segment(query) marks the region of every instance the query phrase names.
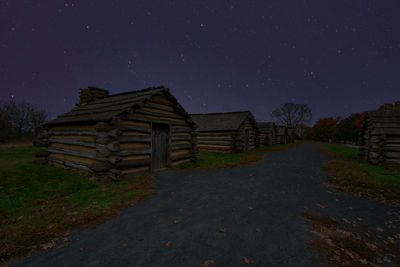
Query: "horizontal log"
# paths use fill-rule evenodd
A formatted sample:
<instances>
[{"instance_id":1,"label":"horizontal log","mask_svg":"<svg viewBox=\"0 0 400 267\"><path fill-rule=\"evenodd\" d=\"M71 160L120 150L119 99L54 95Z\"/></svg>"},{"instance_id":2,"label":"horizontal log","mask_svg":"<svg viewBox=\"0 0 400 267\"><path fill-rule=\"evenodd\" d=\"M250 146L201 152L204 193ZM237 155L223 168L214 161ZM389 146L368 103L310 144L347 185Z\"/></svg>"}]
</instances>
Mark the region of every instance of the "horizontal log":
<instances>
[{"instance_id":1,"label":"horizontal log","mask_svg":"<svg viewBox=\"0 0 400 267\"><path fill-rule=\"evenodd\" d=\"M388 145L383 148L387 151L400 151L400 146L391 145L391 146Z\"/></svg>"},{"instance_id":2,"label":"horizontal log","mask_svg":"<svg viewBox=\"0 0 400 267\"><path fill-rule=\"evenodd\" d=\"M129 169L125 169L121 170L121 172L124 177L128 177L141 174L142 173L151 169L150 168L149 166L143 166L145 167L141 167Z\"/></svg>"},{"instance_id":3,"label":"horizontal log","mask_svg":"<svg viewBox=\"0 0 400 267\"><path fill-rule=\"evenodd\" d=\"M207 145L218 145L227 146L231 146L232 142L230 141L218 141L202 140L198 140L198 144Z\"/></svg>"},{"instance_id":4,"label":"horizontal log","mask_svg":"<svg viewBox=\"0 0 400 267\"><path fill-rule=\"evenodd\" d=\"M384 155L385 157L390 158L395 158L400 159L400 152L396 152L388 151L389 152L385 152Z\"/></svg>"},{"instance_id":5,"label":"horizontal log","mask_svg":"<svg viewBox=\"0 0 400 267\"><path fill-rule=\"evenodd\" d=\"M191 141L192 139L192 137L190 136L172 136L171 141Z\"/></svg>"},{"instance_id":6,"label":"horizontal log","mask_svg":"<svg viewBox=\"0 0 400 267\"><path fill-rule=\"evenodd\" d=\"M123 150L143 149L148 149L152 146L151 145L150 143L121 143L120 145L120 149Z\"/></svg>"},{"instance_id":7,"label":"horizontal log","mask_svg":"<svg viewBox=\"0 0 400 267\"><path fill-rule=\"evenodd\" d=\"M129 115L125 115L123 119L121 120L120 124L122 125L126 125L137 126L146 128L150 129L150 122L136 121L126 117Z\"/></svg>"},{"instance_id":8,"label":"horizontal log","mask_svg":"<svg viewBox=\"0 0 400 267\"><path fill-rule=\"evenodd\" d=\"M174 161L182 159L188 159L192 157L192 153L188 152L190 153L184 153L175 155L171 155L171 160Z\"/></svg>"},{"instance_id":9,"label":"horizontal log","mask_svg":"<svg viewBox=\"0 0 400 267\"><path fill-rule=\"evenodd\" d=\"M94 153L87 152L74 150L64 148L52 147L48 147L46 150L52 153L62 154L76 156L78 157L90 159L97 160L99 159L97 155ZM103 158L104 160L106 159L104 158Z\"/></svg>"},{"instance_id":10,"label":"horizontal log","mask_svg":"<svg viewBox=\"0 0 400 267\"><path fill-rule=\"evenodd\" d=\"M177 112L173 111L173 112L160 109L156 108L148 107L144 106L137 110L135 110L135 112L145 114L157 116L163 116L171 118L182 119L186 118L181 115L177 114Z\"/></svg>"},{"instance_id":11,"label":"horizontal log","mask_svg":"<svg viewBox=\"0 0 400 267\"><path fill-rule=\"evenodd\" d=\"M134 119L139 121L148 122L150 121L154 123L170 124L177 125L188 125L186 122L176 121L172 119L161 119L163 118L148 115L144 115L138 116L134 114L130 115L126 115L131 119Z\"/></svg>"},{"instance_id":12,"label":"horizontal log","mask_svg":"<svg viewBox=\"0 0 400 267\"><path fill-rule=\"evenodd\" d=\"M97 136L95 138L94 142L98 144L106 145L111 142L114 138L113 138L110 136L105 132L99 132Z\"/></svg>"},{"instance_id":13,"label":"horizontal log","mask_svg":"<svg viewBox=\"0 0 400 267\"><path fill-rule=\"evenodd\" d=\"M183 144L179 145L172 145L172 151L183 149L191 149L192 147L192 145L190 144Z\"/></svg>"},{"instance_id":14,"label":"horizontal log","mask_svg":"<svg viewBox=\"0 0 400 267\"><path fill-rule=\"evenodd\" d=\"M173 134L178 133L187 133L191 135L192 135L193 130L190 128L184 127L186 128L171 128L171 131Z\"/></svg>"},{"instance_id":15,"label":"horizontal log","mask_svg":"<svg viewBox=\"0 0 400 267\"><path fill-rule=\"evenodd\" d=\"M118 155L122 157L125 156L138 155L142 155L151 154L151 149L125 149L118 152Z\"/></svg>"},{"instance_id":16,"label":"horizontal log","mask_svg":"<svg viewBox=\"0 0 400 267\"><path fill-rule=\"evenodd\" d=\"M230 136L199 136L196 138L200 141L201 140L216 140L227 141L231 141L232 139L232 137Z\"/></svg>"},{"instance_id":17,"label":"horizontal log","mask_svg":"<svg viewBox=\"0 0 400 267\"><path fill-rule=\"evenodd\" d=\"M182 165L181 164L189 163L193 160L191 159L185 159L181 160L177 160L172 162L171 165L171 166L175 167L174 166Z\"/></svg>"},{"instance_id":18,"label":"horizontal log","mask_svg":"<svg viewBox=\"0 0 400 267\"><path fill-rule=\"evenodd\" d=\"M121 143L128 143L132 142L141 143L150 143L151 141L151 137L143 136L137 136L123 135L118 138L118 139L120 142Z\"/></svg>"},{"instance_id":19,"label":"horizontal log","mask_svg":"<svg viewBox=\"0 0 400 267\"><path fill-rule=\"evenodd\" d=\"M175 110L173 106L163 105L165 104L160 104L153 102L147 102L145 105L145 107L148 107L162 110L171 112L175 112Z\"/></svg>"},{"instance_id":20,"label":"horizontal log","mask_svg":"<svg viewBox=\"0 0 400 267\"><path fill-rule=\"evenodd\" d=\"M57 163L60 167L65 166L66 166L77 169L83 170L89 172L91 171L87 166L86 164L65 159L61 159L54 157L48 157L48 161L51 163L52 162Z\"/></svg>"},{"instance_id":21,"label":"horizontal log","mask_svg":"<svg viewBox=\"0 0 400 267\"><path fill-rule=\"evenodd\" d=\"M93 142L85 141L76 140L72 139L64 139L52 138L48 140L52 143L68 144L75 145L79 145L88 147L92 147L95 148L96 146L97 145Z\"/></svg>"},{"instance_id":22,"label":"horizontal log","mask_svg":"<svg viewBox=\"0 0 400 267\"><path fill-rule=\"evenodd\" d=\"M173 146L178 145L186 145L184 144L192 145L192 141L194 140L187 140L183 141L171 141L171 143Z\"/></svg>"},{"instance_id":23,"label":"horizontal log","mask_svg":"<svg viewBox=\"0 0 400 267\"><path fill-rule=\"evenodd\" d=\"M134 131L130 131L124 130L122 135L132 136L130 135L139 136L145 136L150 137L151 135L151 133L149 132L144 132Z\"/></svg>"},{"instance_id":24,"label":"horizontal log","mask_svg":"<svg viewBox=\"0 0 400 267\"><path fill-rule=\"evenodd\" d=\"M151 98L151 102L158 103L169 106L173 106L174 105L172 101L164 97L160 96L154 96Z\"/></svg>"},{"instance_id":25,"label":"horizontal log","mask_svg":"<svg viewBox=\"0 0 400 267\"><path fill-rule=\"evenodd\" d=\"M97 131L91 131L81 130L83 131L75 130L56 130L52 129L50 132L51 135L62 135L67 136L65 135L82 136L95 136L97 133Z\"/></svg>"},{"instance_id":26,"label":"horizontal log","mask_svg":"<svg viewBox=\"0 0 400 267\"><path fill-rule=\"evenodd\" d=\"M72 145L66 144L52 143L50 146L50 147L66 149L74 150L78 151L82 151L92 153L96 153L96 149L91 147L87 147L78 145Z\"/></svg>"},{"instance_id":27,"label":"horizontal log","mask_svg":"<svg viewBox=\"0 0 400 267\"><path fill-rule=\"evenodd\" d=\"M126 169L131 169L136 167L149 166L151 161L149 160L151 159L133 159L131 160L123 160L119 162L116 164L116 168L119 170Z\"/></svg>"},{"instance_id":28,"label":"horizontal log","mask_svg":"<svg viewBox=\"0 0 400 267\"><path fill-rule=\"evenodd\" d=\"M85 141L94 142L95 138L95 136L91 136L75 135L52 135L51 138L56 139L71 139Z\"/></svg>"},{"instance_id":29,"label":"horizontal log","mask_svg":"<svg viewBox=\"0 0 400 267\"><path fill-rule=\"evenodd\" d=\"M389 165L400 166L400 159L386 159L385 162L386 163Z\"/></svg>"},{"instance_id":30,"label":"horizontal log","mask_svg":"<svg viewBox=\"0 0 400 267\"><path fill-rule=\"evenodd\" d=\"M212 136L216 136L231 137L233 133L234 132L228 131L212 132L202 132L198 131L198 137L201 137L206 136L204 137Z\"/></svg>"},{"instance_id":31,"label":"horizontal log","mask_svg":"<svg viewBox=\"0 0 400 267\"><path fill-rule=\"evenodd\" d=\"M95 127L94 125L64 125L60 126L55 126L51 127L51 132L58 131L68 131L85 132L89 131L92 132L96 132Z\"/></svg>"},{"instance_id":32,"label":"horizontal log","mask_svg":"<svg viewBox=\"0 0 400 267\"><path fill-rule=\"evenodd\" d=\"M93 163L88 166L92 171L97 172L106 172L112 168L113 168L112 164L108 162L97 162Z\"/></svg>"},{"instance_id":33,"label":"horizontal log","mask_svg":"<svg viewBox=\"0 0 400 267\"><path fill-rule=\"evenodd\" d=\"M147 155L137 155L125 156L120 159L122 160L126 160L141 159L150 159L150 154L145 154Z\"/></svg>"},{"instance_id":34,"label":"horizontal log","mask_svg":"<svg viewBox=\"0 0 400 267\"><path fill-rule=\"evenodd\" d=\"M149 133L151 132L151 128L149 127L138 126L134 125L122 124L119 126L122 131L136 131L144 133Z\"/></svg>"}]
</instances>

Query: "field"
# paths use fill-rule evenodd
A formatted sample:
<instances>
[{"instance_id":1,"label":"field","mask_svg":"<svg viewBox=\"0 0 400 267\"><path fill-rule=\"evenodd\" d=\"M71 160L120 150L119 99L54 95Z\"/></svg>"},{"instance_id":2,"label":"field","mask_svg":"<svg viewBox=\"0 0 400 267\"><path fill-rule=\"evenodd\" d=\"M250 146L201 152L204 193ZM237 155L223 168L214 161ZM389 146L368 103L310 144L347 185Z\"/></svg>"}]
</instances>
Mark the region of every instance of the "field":
<instances>
[{"instance_id":1,"label":"field","mask_svg":"<svg viewBox=\"0 0 400 267\"><path fill-rule=\"evenodd\" d=\"M117 215L120 210L148 196L151 192L152 176L147 174L117 183L105 183L101 184L90 181L86 178L59 168L40 165L33 163L35 153L38 148L30 147L2 147L0 153L0 263L5 262L10 258L24 254L32 250L45 249L55 246L54 238L63 238L68 245L68 229L78 229L103 222L108 219Z\"/></svg>"},{"instance_id":2,"label":"field","mask_svg":"<svg viewBox=\"0 0 400 267\"><path fill-rule=\"evenodd\" d=\"M383 166L373 165L361 160L357 156L357 149L338 144L331 144L323 143L319 145L319 150L329 155L342 157L339 159L327 162L324 166L325 169L329 171L329 181L338 188L346 191L363 194L372 197L381 198L392 202L396 202L400 201L400 168L391 168Z\"/></svg>"}]
</instances>

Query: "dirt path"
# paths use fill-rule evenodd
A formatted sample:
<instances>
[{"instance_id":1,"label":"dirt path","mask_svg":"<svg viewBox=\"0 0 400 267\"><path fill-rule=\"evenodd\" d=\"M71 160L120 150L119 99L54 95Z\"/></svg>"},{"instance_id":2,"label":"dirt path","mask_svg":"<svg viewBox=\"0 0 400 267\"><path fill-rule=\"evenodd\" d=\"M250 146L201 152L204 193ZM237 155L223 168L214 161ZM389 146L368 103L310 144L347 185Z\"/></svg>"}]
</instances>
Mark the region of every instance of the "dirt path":
<instances>
[{"instance_id":1,"label":"dirt path","mask_svg":"<svg viewBox=\"0 0 400 267\"><path fill-rule=\"evenodd\" d=\"M384 223L390 215L398 213L398 208L392 207L380 202L332 190L326 187L326 174L320 167L329 157L318 152L315 144L303 144L288 150L270 153L261 161L253 165L240 168L203 171L199 170L187 170L179 171L169 170L156 173L155 196L123 211L120 216L95 228L70 234L71 243L66 246L36 253L23 261L20 266L202 266L205 261L210 260L215 262L208 266L246 266L247 259L252 266L318 266L322 264L316 252L307 246L307 242L314 237L300 213L306 205L308 211L316 214L334 216L337 220L362 218L364 224L372 229L379 227L385 227ZM384 229L390 232L396 229Z\"/></svg>"}]
</instances>

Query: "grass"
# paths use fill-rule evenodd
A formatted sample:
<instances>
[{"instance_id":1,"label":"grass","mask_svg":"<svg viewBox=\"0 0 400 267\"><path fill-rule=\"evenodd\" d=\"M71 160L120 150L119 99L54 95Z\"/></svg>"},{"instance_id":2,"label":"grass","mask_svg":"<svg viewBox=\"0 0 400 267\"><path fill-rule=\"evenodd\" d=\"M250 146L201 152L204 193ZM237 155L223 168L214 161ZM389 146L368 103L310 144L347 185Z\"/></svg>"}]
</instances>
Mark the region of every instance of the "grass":
<instances>
[{"instance_id":1,"label":"grass","mask_svg":"<svg viewBox=\"0 0 400 267\"><path fill-rule=\"evenodd\" d=\"M384 238L373 233L368 228L356 221L351 221L347 220L347 224L343 225L339 224L335 219L331 217L312 214L304 210L301 215L307 219L307 222L311 230L318 238L310 241L308 244L319 252L323 259L326 259L326 266L376 266L381 264L385 261L400 264L400 258L398 253L400 250L400 245L396 242L396 238L391 236Z\"/></svg>"},{"instance_id":2,"label":"grass","mask_svg":"<svg viewBox=\"0 0 400 267\"><path fill-rule=\"evenodd\" d=\"M358 149L340 144L325 143L321 143L318 149L323 152L332 156L346 157L351 158L357 158L358 154Z\"/></svg>"},{"instance_id":3,"label":"grass","mask_svg":"<svg viewBox=\"0 0 400 267\"><path fill-rule=\"evenodd\" d=\"M211 169L226 168L230 168L248 165L257 162L263 158L263 153L259 152L266 152L279 151L287 149L294 146L298 145L300 143L293 143L284 145L281 144L269 146L262 146L252 151L236 153L226 152L200 151L197 156L197 160L194 162L180 165L175 168L179 169Z\"/></svg>"},{"instance_id":4,"label":"grass","mask_svg":"<svg viewBox=\"0 0 400 267\"><path fill-rule=\"evenodd\" d=\"M371 197L384 199L394 204L396 203L400 203L400 168L396 168L376 165L372 165L362 160L357 157L358 150L356 149L339 144L332 144L322 143L319 147L320 151L333 156L338 156L342 159L333 160L324 164L323 168L329 172L328 180L337 188L344 191L356 193Z\"/></svg>"},{"instance_id":5,"label":"grass","mask_svg":"<svg viewBox=\"0 0 400 267\"><path fill-rule=\"evenodd\" d=\"M152 177L150 173L127 179L117 183L98 183L90 181L86 178L62 169L33 163L34 153L38 150L33 147L9 147L0 149L0 265L15 257L23 256L31 250L44 249L56 245L52 240L59 237L65 237L64 242L69 238L65 236L69 230L80 229L100 223L118 214L120 210L148 196L151 192Z\"/></svg>"},{"instance_id":6,"label":"grass","mask_svg":"<svg viewBox=\"0 0 400 267\"><path fill-rule=\"evenodd\" d=\"M258 161L262 159L263 155L259 153L249 152L234 153L226 152L211 152L200 151L197 156L197 161L189 163L180 165L175 168L180 169L208 169L229 168L247 165Z\"/></svg>"}]
</instances>

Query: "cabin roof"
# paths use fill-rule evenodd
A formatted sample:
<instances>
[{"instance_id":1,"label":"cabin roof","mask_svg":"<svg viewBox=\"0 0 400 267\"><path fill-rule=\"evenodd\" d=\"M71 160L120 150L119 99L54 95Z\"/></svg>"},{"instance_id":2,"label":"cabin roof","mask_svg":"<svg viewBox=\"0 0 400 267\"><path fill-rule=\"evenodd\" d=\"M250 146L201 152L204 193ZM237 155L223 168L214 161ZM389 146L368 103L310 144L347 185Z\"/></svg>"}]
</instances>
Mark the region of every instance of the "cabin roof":
<instances>
[{"instance_id":1,"label":"cabin roof","mask_svg":"<svg viewBox=\"0 0 400 267\"><path fill-rule=\"evenodd\" d=\"M260 122L258 123L257 124L258 128L261 133L269 133L273 131L276 127L275 123L273 122Z\"/></svg>"},{"instance_id":2,"label":"cabin roof","mask_svg":"<svg viewBox=\"0 0 400 267\"><path fill-rule=\"evenodd\" d=\"M153 95L164 95L174 102L177 108L185 117L189 119L189 122L193 123L190 117L169 91L169 89L162 86L157 87L153 87L110 95L101 99L91 102L86 105L74 108L68 112L60 115L55 119L45 125L64 124L87 122L107 121L123 113L139 107L143 105L145 101L150 99Z\"/></svg>"},{"instance_id":3,"label":"cabin roof","mask_svg":"<svg viewBox=\"0 0 400 267\"><path fill-rule=\"evenodd\" d=\"M193 120L198 126L197 131L214 131L231 130L235 130L239 129L240 125L244 122L246 118L250 118L255 125L255 119L250 111L240 111L236 112L216 113L195 114L191 114Z\"/></svg>"},{"instance_id":4,"label":"cabin roof","mask_svg":"<svg viewBox=\"0 0 400 267\"><path fill-rule=\"evenodd\" d=\"M400 135L400 109L395 109L393 110L383 110L371 111L367 111L366 122L367 124L371 124L371 126L374 130L375 134L382 135Z\"/></svg>"}]
</instances>

